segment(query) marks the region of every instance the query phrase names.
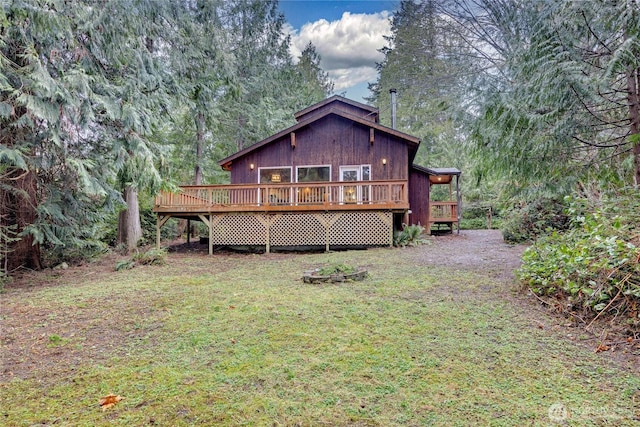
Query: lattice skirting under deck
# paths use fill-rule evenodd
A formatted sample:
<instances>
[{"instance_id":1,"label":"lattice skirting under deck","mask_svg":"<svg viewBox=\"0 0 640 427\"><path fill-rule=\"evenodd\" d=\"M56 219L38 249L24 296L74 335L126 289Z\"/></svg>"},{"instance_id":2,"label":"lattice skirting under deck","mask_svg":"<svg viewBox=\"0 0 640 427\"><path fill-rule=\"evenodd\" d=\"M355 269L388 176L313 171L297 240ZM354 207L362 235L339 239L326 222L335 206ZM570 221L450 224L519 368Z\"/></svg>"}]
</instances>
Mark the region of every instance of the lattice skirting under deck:
<instances>
[{"instance_id":1,"label":"lattice skirting under deck","mask_svg":"<svg viewBox=\"0 0 640 427\"><path fill-rule=\"evenodd\" d=\"M218 246L222 245L235 246L265 246L268 252L273 247L319 246L327 248L345 246L383 246L392 244L393 226L393 213L385 211L346 212L312 213L299 214L295 213L271 214L258 213L214 214L211 221L211 244Z\"/></svg>"}]
</instances>

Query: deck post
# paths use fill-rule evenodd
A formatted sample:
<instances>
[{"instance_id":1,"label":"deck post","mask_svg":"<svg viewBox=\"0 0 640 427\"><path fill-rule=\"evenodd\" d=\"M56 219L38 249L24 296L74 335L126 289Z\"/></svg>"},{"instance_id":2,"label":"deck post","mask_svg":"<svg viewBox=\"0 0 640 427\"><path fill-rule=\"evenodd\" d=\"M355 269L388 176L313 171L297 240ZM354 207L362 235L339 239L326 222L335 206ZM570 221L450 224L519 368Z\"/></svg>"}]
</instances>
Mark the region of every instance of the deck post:
<instances>
[{"instance_id":1,"label":"deck post","mask_svg":"<svg viewBox=\"0 0 640 427\"><path fill-rule=\"evenodd\" d=\"M209 230L209 255L213 255L213 226L212 228L213 222L213 214L209 212L209 221L208 226Z\"/></svg>"},{"instance_id":2,"label":"deck post","mask_svg":"<svg viewBox=\"0 0 640 427\"><path fill-rule=\"evenodd\" d=\"M460 184L459 186L460 175L456 175L456 194L457 210L456 215L457 213L457 234L460 234L460 224L462 215L462 211L461 207L462 201L460 191Z\"/></svg>"},{"instance_id":3,"label":"deck post","mask_svg":"<svg viewBox=\"0 0 640 427\"><path fill-rule=\"evenodd\" d=\"M270 233L271 225L274 219L273 215L269 215L268 217L267 215L267 221L265 233L266 234L265 251L266 253L270 253Z\"/></svg>"},{"instance_id":4,"label":"deck post","mask_svg":"<svg viewBox=\"0 0 640 427\"><path fill-rule=\"evenodd\" d=\"M191 223L190 219L187 219L187 244L191 243L190 242L191 227Z\"/></svg>"},{"instance_id":5,"label":"deck post","mask_svg":"<svg viewBox=\"0 0 640 427\"><path fill-rule=\"evenodd\" d=\"M330 251L330 235L331 221L326 221L325 227L326 225L326 243L325 252L329 253L328 252Z\"/></svg>"},{"instance_id":6,"label":"deck post","mask_svg":"<svg viewBox=\"0 0 640 427\"><path fill-rule=\"evenodd\" d=\"M392 249L393 245L393 241L394 229L393 213L391 216L390 234L390 243L389 245Z\"/></svg>"},{"instance_id":7,"label":"deck post","mask_svg":"<svg viewBox=\"0 0 640 427\"><path fill-rule=\"evenodd\" d=\"M158 250L160 249L161 239L161 215L159 214L157 215L156 228L156 249Z\"/></svg>"}]
</instances>

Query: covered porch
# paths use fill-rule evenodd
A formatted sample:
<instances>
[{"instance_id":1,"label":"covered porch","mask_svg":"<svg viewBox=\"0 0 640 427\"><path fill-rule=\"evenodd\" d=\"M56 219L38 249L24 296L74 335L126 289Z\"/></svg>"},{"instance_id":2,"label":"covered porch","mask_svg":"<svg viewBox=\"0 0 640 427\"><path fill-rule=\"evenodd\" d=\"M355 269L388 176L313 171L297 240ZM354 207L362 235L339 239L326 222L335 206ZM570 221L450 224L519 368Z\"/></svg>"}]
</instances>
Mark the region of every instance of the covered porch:
<instances>
[{"instance_id":1,"label":"covered porch","mask_svg":"<svg viewBox=\"0 0 640 427\"><path fill-rule=\"evenodd\" d=\"M453 232L454 226L460 233L461 205L460 185L459 182L461 171L455 168L429 168L430 197L429 204L428 233L441 232L443 226L446 232ZM435 190L436 188L445 190L437 194ZM433 200L437 196L442 200Z\"/></svg>"}]
</instances>

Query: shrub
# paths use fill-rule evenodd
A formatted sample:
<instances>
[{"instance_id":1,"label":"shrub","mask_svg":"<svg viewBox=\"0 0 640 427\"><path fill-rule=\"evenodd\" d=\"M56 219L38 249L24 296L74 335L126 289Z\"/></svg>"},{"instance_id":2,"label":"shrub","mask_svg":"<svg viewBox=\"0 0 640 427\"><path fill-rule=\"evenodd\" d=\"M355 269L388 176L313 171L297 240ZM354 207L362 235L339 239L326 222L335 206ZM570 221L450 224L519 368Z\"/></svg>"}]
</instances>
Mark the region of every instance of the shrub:
<instances>
[{"instance_id":1,"label":"shrub","mask_svg":"<svg viewBox=\"0 0 640 427\"><path fill-rule=\"evenodd\" d=\"M460 229L489 229L489 215L491 215L491 229L500 229L502 221L501 216L501 211L496 207L489 205L472 205L464 207L460 223Z\"/></svg>"},{"instance_id":2,"label":"shrub","mask_svg":"<svg viewBox=\"0 0 640 427\"><path fill-rule=\"evenodd\" d=\"M145 252L139 252L134 255L132 259L135 263L143 265L164 265L166 262L167 250L162 248L160 249L153 248Z\"/></svg>"},{"instance_id":3,"label":"shrub","mask_svg":"<svg viewBox=\"0 0 640 427\"><path fill-rule=\"evenodd\" d=\"M604 311L618 315L628 312L631 324L640 324L637 311L640 306L640 215L640 195L636 191L608 195L597 201L582 199L570 201L569 213L572 227L564 232L554 232L538 239L536 243L525 251L519 277L536 294L567 298L569 311L581 311L590 316L595 316Z\"/></svg>"},{"instance_id":4,"label":"shrub","mask_svg":"<svg viewBox=\"0 0 640 427\"><path fill-rule=\"evenodd\" d=\"M393 242L394 242L394 246L399 247L409 246L422 244L425 242L421 238L421 236L424 231L424 227L417 225L404 225L403 230L399 232L395 232Z\"/></svg>"},{"instance_id":5,"label":"shrub","mask_svg":"<svg viewBox=\"0 0 640 427\"><path fill-rule=\"evenodd\" d=\"M349 274L356 272L358 270L354 267L346 264L335 264L330 266L325 267L318 270L318 275L323 276L328 276L332 274L342 273Z\"/></svg>"},{"instance_id":6,"label":"shrub","mask_svg":"<svg viewBox=\"0 0 640 427\"><path fill-rule=\"evenodd\" d=\"M115 267L116 271L126 270L133 268L137 265L163 265L166 263L167 249L158 249L154 248L144 252L137 252L132 258L123 260L117 261Z\"/></svg>"},{"instance_id":7,"label":"shrub","mask_svg":"<svg viewBox=\"0 0 640 427\"><path fill-rule=\"evenodd\" d=\"M548 234L555 230L566 230L570 225L568 216L566 212L567 205L564 201L552 198L543 198L509 210L503 215L502 229L503 237L506 242L513 243L534 242L539 236Z\"/></svg>"}]
</instances>

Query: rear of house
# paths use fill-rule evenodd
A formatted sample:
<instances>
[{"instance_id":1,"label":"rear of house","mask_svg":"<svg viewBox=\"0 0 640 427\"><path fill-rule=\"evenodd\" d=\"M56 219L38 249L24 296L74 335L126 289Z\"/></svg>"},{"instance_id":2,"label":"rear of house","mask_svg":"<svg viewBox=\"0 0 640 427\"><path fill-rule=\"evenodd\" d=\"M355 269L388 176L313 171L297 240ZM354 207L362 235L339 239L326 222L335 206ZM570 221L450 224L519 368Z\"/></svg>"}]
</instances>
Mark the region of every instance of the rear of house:
<instances>
[{"instance_id":1,"label":"rear of house","mask_svg":"<svg viewBox=\"0 0 640 427\"><path fill-rule=\"evenodd\" d=\"M323 248L327 250L346 247L392 245L394 230L409 222L429 224L429 171L415 169L412 164L420 142L417 138L379 124L377 109L339 96L334 96L297 113L295 125L220 161L219 165L230 173L231 186L183 187L180 195L162 194L157 197L155 209L159 216L159 227L170 217L190 218L203 221L209 227L210 252L213 245L262 246L267 251L277 248ZM413 212L409 206L417 206Z\"/></svg>"}]
</instances>

